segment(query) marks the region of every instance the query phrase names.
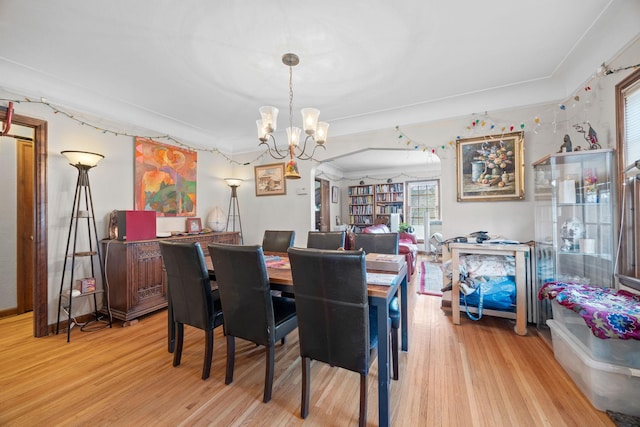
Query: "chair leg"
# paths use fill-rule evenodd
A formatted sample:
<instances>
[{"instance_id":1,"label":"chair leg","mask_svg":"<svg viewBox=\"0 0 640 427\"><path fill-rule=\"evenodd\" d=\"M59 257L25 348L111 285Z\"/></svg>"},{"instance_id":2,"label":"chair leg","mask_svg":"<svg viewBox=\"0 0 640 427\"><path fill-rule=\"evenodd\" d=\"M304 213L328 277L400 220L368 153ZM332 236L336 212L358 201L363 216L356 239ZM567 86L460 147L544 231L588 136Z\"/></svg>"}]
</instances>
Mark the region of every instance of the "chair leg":
<instances>
[{"instance_id":1,"label":"chair leg","mask_svg":"<svg viewBox=\"0 0 640 427\"><path fill-rule=\"evenodd\" d=\"M272 344L267 346L266 351L266 359L265 378L265 382L263 402L266 403L271 400L272 390L274 375L275 353L275 346Z\"/></svg>"},{"instance_id":2,"label":"chair leg","mask_svg":"<svg viewBox=\"0 0 640 427\"><path fill-rule=\"evenodd\" d=\"M226 371L225 384L230 384L233 380L234 367L235 357L235 341L233 336L227 335L227 356Z\"/></svg>"},{"instance_id":3,"label":"chair leg","mask_svg":"<svg viewBox=\"0 0 640 427\"><path fill-rule=\"evenodd\" d=\"M210 375L210 371L211 367L213 353L214 339L213 329L211 329L205 332L206 343L205 344L205 353L203 366L202 377L203 380L207 379Z\"/></svg>"},{"instance_id":4,"label":"chair leg","mask_svg":"<svg viewBox=\"0 0 640 427\"><path fill-rule=\"evenodd\" d=\"M175 322L175 346L174 351L173 366L179 366L181 362L181 357L183 346L184 324Z\"/></svg>"},{"instance_id":5,"label":"chair leg","mask_svg":"<svg viewBox=\"0 0 640 427\"><path fill-rule=\"evenodd\" d=\"M360 374L360 403L359 426L361 427L366 427L367 403L367 374Z\"/></svg>"},{"instance_id":6,"label":"chair leg","mask_svg":"<svg viewBox=\"0 0 640 427\"><path fill-rule=\"evenodd\" d=\"M391 328L391 345L393 369L393 380L398 380L399 376L398 355L398 328Z\"/></svg>"},{"instance_id":7,"label":"chair leg","mask_svg":"<svg viewBox=\"0 0 640 427\"><path fill-rule=\"evenodd\" d=\"M310 358L306 357L302 357L302 389L301 412L301 416L304 420L307 416L309 411L310 383Z\"/></svg>"}]
</instances>

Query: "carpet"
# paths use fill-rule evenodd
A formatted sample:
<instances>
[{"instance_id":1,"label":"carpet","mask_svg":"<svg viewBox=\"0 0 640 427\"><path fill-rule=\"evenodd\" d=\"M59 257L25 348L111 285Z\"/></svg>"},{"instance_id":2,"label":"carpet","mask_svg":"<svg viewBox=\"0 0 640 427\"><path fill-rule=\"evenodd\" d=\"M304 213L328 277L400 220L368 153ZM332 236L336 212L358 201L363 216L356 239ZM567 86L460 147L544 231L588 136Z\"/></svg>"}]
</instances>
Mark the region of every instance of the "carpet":
<instances>
[{"instance_id":1,"label":"carpet","mask_svg":"<svg viewBox=\"0 0 640 427\"><path fill-rule=\"evenodd\" d=\"M427 295L442 296L442 271L440 267L443 264L433 262L421 261L418 267L417 288L417 293Z\"/></svg>"},{"instance_id":2,"label":"carpet","mask_svg":"<svg viewBox=\"0 0 640 427\"><path fill-rule=\"evenodd\" d=\"M611 420L614 422L617 427L636 427L640 426L640 417L633 416L607 410L606 412Z\"/></svg>"}]
</instances>

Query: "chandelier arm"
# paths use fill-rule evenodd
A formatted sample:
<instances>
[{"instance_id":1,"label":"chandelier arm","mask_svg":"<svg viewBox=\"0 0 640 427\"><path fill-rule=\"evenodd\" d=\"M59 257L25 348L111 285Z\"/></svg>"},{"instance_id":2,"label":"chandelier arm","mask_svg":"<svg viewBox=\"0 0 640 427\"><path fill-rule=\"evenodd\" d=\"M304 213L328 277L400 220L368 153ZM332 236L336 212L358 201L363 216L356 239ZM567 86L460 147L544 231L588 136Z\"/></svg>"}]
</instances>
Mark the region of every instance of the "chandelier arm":
<instances>
[{"instance_id":1,"label":"chandelier arm","mask_svg":"<svg viewBox=\"0 0 640 427\"><path fill-rule=\"evenodd\" d=\"M313 138L311 135L307 135L301 149L300 146L296 146L296 150L300 153L295 155L297 159L306 160L308 159L305 154L307 146L307 143L310 138L313 140Z\"/></svg>"},{"instance_id":2,"label":"chandelier arm","mask_svg":"<svg viewBox=\"0 0 640 427\"><path fill-rule=\"evenodd\" d=\"M295 157L301 160L308 160L312 159L314 155L317 148L320 147L323 149L326 149L324 145L321 145L316 143L310 155L305 153L306 149L306 143L309 138L310 138L315 141L312 136L307 136L302 150L298 149L301 153L295 155Z\"/></svg>"},{"instance_id":3,"label":"chandelier arm","mask_svg":"<svg viewBox=\"0 0 640 427\"><path fill-rule=\"evenodd\" d=\"M264 145L267 147L267 151L270 156L275 159L282 159L286 158L289 153L288 152L282 153L278 148L274 137L270 134L268 134L268 138L270 138L273 143L273 149L271 146L267 141L269 140L261 141L259 145Z\"/></svg>"}]
</instances>

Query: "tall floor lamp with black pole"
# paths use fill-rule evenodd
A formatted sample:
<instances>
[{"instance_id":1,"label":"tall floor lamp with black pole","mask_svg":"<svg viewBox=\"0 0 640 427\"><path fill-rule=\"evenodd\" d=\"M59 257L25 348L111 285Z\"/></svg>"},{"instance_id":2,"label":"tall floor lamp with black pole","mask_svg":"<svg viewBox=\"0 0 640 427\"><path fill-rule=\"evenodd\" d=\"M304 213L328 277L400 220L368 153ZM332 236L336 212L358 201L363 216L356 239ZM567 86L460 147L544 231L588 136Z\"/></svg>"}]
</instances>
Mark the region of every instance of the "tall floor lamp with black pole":
<instances>
[{"instance_id":1,"label":"tall floor lamp with black pole","mask_svg":"<svg viewBox=\"0 0 640 427\"><path fill-rule=\"evenodd\" d=\"M60 152L68 159L70 165L78 169L78 176L75 191L60 285L56 331L57 335L60 328L62 310L66 312L67 330L67 342L70 342L70 332L75 323L79 325L81 330L93 330L98 328L93 327L89 329L91 323L101 321L102 317L99 313L97 295L104 294L104 304L108 317L107 322L101 322L105 326L112 327L112 318L109 301L108 287L105 277L97 230L92 196L89 181L88 171L97 165L105 156L95 153L69 150ZM93 301L94 321L82 324L77 322L72 312L73 300L80 297L90 297ZM101 287L96 282L96 272L100 275ZM64 285L68 282L68 288Z\"/></svg>"},{"instance_id":2,"label":"tall floor lamp with black pole","mask_svg":"<svg viewBox=\"0 0 640 427\"><path fill-rule=\"evenodd\" d=\"M236 232L236 217L239 226L240 238L240 243L243 244L243 239L242 228L239 205L237 195L237 189L243 181L241 179L231 178L225 178L225 180L232 191L228 209L226 231L231 231ZM229 221L233 225L231 230L229 228Z\"/></svg>"}]
</instances>

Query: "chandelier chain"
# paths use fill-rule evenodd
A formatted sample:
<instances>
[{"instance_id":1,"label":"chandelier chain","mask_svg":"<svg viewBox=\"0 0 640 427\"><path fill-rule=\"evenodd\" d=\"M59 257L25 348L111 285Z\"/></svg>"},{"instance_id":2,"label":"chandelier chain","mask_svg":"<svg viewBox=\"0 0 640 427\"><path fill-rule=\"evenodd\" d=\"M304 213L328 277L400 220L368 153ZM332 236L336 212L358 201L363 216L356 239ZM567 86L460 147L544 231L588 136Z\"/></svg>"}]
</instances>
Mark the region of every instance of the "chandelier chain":
<instances>
[{"instance_id":1,"label":"chandelier chain","mask_svg":"<svg viewBox=\"0 0 640 427\"><path fill-rule=\"evenodd\" d=\"M292 69L292 65L289 65L289 128L293 128L292 120L293 114L293 90Z\"/></svg>"}]
</instances>

